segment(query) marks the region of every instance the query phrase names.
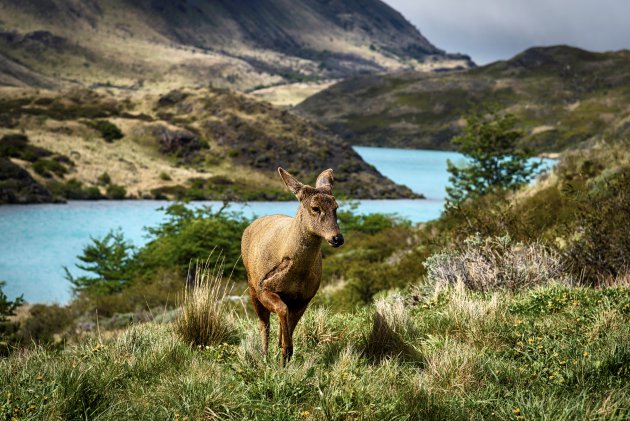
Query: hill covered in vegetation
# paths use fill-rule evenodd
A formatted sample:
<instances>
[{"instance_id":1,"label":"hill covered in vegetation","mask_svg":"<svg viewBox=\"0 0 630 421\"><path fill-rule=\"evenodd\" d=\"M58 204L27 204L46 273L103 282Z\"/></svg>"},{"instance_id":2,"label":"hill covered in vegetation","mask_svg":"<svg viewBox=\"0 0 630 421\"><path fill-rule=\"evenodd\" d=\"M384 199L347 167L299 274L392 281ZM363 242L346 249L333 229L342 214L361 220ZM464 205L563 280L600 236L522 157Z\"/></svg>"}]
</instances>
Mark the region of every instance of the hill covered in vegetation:
<instances>
[{"instance_id":1,"label":"hill covered in vegetation","mask_svg":"<svg viewBox=\"0 0 630 421\"><path fill-rule=\"evenodd\" d=\"M277 166L282 166L307 182L313 182L322 168L334 168L342 197L365 198L417 197L408 188L394 184L361 159L345 142L324 129L286 111L230 91L206 88L195 90L176 90L164 95L133 93L123 96L89 90L46 91L15 89L5 89L0 104L0 163L2 171L0 178L0 203L23 203L71 199L130 198L208 199L223 200L263 200L292 199L276 173Z\"/></svg>"},{"instance_id":2,"label":"hill covered in vegetation","mask_svg":"<svg viewBox=\"0 0 630 421\"><path fill-rule=\"evenodd\" d=\"M559 151L598 139L621 138L629 134L630 125L630 51L595 53L565 46L529 49L509 60L497 62L464 71L444 73L407 72L387 75L371 75L348 79L313 96L297 106L298 111L309 118L324 124L353 144L410 148L453 149L450 139L460 133L464 122L462 117L478 106L492 106L515 115L526 135L522 144L538 151Z\"/></svg>"},{"instance_id":3,"label":"hill covered in vegetation","mask_svg":"<svg viewBox=\"0 0 630 421\"><path fill-rule=\"evenodd\" d=\"M103 1L57 0L37 0L26 2L7 0L0 3L0 85L47 87L69 85L96 86L104 84L127 88L137 88L144 85L163 91L183 86L196 87L209 85L241 89L322 79L343 78L353 75L389 71L405 68L445 68L471 65L470 58L460 55L449 55L434 46L400 14L379 0L357 1L276 0L150 1L111 0Z\"/></svg>"}]
</instances>

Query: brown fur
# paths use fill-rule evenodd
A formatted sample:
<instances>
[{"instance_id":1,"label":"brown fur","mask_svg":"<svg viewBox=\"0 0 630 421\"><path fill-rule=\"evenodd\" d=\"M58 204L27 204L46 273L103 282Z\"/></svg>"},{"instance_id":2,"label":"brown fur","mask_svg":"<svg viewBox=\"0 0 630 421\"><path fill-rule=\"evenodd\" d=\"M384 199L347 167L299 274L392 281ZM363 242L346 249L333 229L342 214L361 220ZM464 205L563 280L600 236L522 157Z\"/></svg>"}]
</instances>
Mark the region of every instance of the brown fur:
<instances>
[{"instance_id":1,"label":"brown fur","mask_svg":"<svg viewBox=\"0 0 630 421\"><path fill-rule=\"evenodd\" d=\"M282 348L282 367L291 358L293 350L292 338L295 327L319 288L322 274L321 243L323 238L336 248L344 243L337 222L337 203L332 195L333 171L329 169L321 173L317 180L315 188L302 184L280 167L278 171L287 186L298 198L300 205L294 218L283 215L272 215L257 219L244 231L241 244L243 262L247 271L249 290L254 308L259 318L264 354L268 351L269 321L271 312L277 313L279 320L279 344Z\"/></svg>"}]
</instances>

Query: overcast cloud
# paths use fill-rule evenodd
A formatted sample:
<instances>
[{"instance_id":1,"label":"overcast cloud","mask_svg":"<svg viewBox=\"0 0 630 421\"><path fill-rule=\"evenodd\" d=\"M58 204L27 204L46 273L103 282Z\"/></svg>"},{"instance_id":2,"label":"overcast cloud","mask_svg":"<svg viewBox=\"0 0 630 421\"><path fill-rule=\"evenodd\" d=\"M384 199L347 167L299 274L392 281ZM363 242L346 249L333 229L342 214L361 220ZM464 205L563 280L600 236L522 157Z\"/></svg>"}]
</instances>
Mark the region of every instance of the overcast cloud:
<instances>
[{"instance_id":1,"label":"overcast cloud","mask_svg":"<svg viewBox=\"0 0 630 421\"><path fill-rule=\"evenodd\" d=\"M596 51L630 49L630 0L383 0L401 13L419 29L425 37L436 46L449 52L460 52L470 55L477 64L483 64L496 60L509 58L527 48L533 46L565 44Z\"/></svg>"}]
</instances>

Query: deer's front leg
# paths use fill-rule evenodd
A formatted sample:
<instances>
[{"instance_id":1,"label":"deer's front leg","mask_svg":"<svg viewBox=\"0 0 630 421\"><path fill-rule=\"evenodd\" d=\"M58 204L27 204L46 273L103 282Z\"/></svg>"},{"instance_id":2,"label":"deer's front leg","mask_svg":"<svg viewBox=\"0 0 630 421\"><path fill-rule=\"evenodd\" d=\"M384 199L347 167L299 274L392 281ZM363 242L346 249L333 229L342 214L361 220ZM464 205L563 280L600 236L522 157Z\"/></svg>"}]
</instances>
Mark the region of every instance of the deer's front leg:
<instances>
[{"instance_id":1,"label":"deer's front leg","mask_svg":"<svg viewBox=\"0 0 630 421\"><path fill-rule=\"evenodd\" d=\"M290 331L288 319L288 310L287 306L277 294L268 290L263 290L258 295L259 301L269 310L274 312L278 315L281 335L282 337L282 355L281 366L284 367L287 361L289 361L292 355L293 351L292 339L290 335Z\"/></svg>"}]
</instances>

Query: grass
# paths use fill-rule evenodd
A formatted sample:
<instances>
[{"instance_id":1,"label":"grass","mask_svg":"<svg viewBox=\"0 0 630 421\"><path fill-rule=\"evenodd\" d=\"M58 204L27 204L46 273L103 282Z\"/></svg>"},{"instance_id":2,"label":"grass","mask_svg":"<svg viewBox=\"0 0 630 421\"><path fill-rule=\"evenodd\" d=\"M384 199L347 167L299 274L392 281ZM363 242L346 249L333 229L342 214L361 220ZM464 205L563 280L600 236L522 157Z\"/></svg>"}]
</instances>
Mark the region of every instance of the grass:
<instances>
[{"instance_id":1,"label":"grass","mask_svg":"<svg viewBox=\"0 0 630 421\"><path fill-rule=\"evenodd\" d=\"M623 286L595 289L550 285L516 292L480 293L460 287L441 289L416 288L412 293L392 294L354 313L333 313L322 307L309 309L295 334L296 356L285 370L277 366L278 350L273 342L268 359L263 358L255 315L233 319L236 342L209 341L207 346L193 347L178 335L178 324L149 323L136 325L107 337L95 334L76 345L67 345L63 351L50 351L40 347L0 360L0 415L4 418L181 419L489 419L626 419L630 414L628 378L630 371L630 288ZM389 352L376 360L368 353L375 340L388 346ZM216 277L198 279L217 294ZM388 329L374 331L375 321L379 317Z\"/></svg>"},{"instance_id":2,"label":"grass","mask_svg":"<svg viewBox=\"0 0 630 421\"><path fill-rule=\"evenodd\" d=\"M174 329L184 342L197 346L206 346L212 344L222 344L232 339L235 331L229 318L233 313L229 313L225 301L229 293L228 284L222 282L223 265L222 261L215 269L210 268L210 264L207 260L205 264L196 263L191 284L184 292L181 308L181 312L174 325Z\"/></svg>"}]
</instances>

